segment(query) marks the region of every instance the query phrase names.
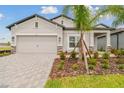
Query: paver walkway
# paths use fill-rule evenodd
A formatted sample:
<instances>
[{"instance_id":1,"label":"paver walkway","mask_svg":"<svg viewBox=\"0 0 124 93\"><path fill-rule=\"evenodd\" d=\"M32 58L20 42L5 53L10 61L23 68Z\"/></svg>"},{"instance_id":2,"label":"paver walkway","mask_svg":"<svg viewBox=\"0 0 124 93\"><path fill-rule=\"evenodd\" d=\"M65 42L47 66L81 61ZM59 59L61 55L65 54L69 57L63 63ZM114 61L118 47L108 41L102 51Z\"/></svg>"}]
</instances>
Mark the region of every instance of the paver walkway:
<instances>
[{"instance_id":1,"label":"paver walkway","mask_svg":"<svg viewBox=\"0 0 124 93\"><path fill-rule=\"evenodd\" d=\"M31 88L29 87L34 88L43 87L45 83L48 78L48 76L50 72L55 55L56 54L14 54L9 56L3 57L1 57L0 60L0 87L21 88L27 88L25 87Z\"/></svg>"}]
</instances>

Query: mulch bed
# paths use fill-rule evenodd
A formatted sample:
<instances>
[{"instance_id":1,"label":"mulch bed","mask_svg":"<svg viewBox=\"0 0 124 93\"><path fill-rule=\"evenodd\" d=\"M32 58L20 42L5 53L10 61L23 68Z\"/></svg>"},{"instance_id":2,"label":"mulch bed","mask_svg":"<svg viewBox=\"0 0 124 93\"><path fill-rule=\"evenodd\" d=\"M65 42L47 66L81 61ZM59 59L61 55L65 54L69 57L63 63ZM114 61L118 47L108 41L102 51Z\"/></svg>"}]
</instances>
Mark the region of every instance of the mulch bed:
<instances>
[{"instance_id":1,"label":"mulch bed","mask_svg":"<svg viewBox=\"0 0 124 93\"><path fill-rule=\"evenodd\" d=\"M57 68L57 65L59 65L61 60L58 58L56 58L53 64L53 66L50 74L50 78L54 79L55 78L62 77L73 76L82 75L86 74L86 71L84 62L80 62L79 60L75 59L76 60L70 59L69 62L67 58L64 62L64 68L60 70L60 69ZM98 60L97 58L97 63L94 69L92 70L90 70L90 74L92 75L96 75L111 74L124 74L124 69L118 69L118 66L117 68L118 64L116 62L118 58L110 58L109 61L109 67L110 65L109 69L106 69L102 68L102 60L104 59L100 58ZM72 69L72 65L74 64L77 64L79 66L77 70Z\"/></svg>"}]
</instances>

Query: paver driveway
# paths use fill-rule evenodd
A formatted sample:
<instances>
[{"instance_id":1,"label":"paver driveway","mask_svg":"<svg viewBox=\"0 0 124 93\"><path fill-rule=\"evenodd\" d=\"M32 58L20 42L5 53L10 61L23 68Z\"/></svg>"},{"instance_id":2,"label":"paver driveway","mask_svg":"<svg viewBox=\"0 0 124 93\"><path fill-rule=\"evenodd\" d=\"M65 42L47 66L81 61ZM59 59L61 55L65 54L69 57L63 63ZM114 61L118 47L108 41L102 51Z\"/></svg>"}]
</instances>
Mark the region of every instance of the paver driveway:
<instances>
[{"instance_id":1,"label":"paver driveway","mask_svg":"<svg viewBox=\"0 0 124 93\"><path fill-rule=\"evenodd\" d=\"M47 79L51 69L54 57L55 57L55 54L14 54L9 56L3 57L1 57L0 60L0 87L12 87L10 88L14 87L18 88L19 87L25 88L26 87L34 87L32 88L39 87L43 87Z\"/></svg>"}]
</instances>

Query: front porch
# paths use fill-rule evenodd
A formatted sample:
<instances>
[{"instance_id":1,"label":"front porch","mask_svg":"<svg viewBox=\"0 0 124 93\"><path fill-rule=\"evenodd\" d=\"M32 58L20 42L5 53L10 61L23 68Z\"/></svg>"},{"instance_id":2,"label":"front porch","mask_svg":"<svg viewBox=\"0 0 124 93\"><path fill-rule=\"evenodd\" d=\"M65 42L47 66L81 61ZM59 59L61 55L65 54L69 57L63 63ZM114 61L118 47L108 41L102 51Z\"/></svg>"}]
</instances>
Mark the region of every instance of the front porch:
<instances>
[{"instance_id":1,"label":"front porch","mask_svg":"<svg viewBox=\"0 0 124 93\"><path fill-rule=\"evenodd\" d=\"M98 49L97 46L98 48L97 40L98 42L98 36L105 35L106 35L106 40L104 42L106 43L105 47L105 51L110 51L111 47L111 40L110 35L110 31L94 31L90 32L90 40L89 49L95 51L99 50Z\"/></svg>"}]
</instances>

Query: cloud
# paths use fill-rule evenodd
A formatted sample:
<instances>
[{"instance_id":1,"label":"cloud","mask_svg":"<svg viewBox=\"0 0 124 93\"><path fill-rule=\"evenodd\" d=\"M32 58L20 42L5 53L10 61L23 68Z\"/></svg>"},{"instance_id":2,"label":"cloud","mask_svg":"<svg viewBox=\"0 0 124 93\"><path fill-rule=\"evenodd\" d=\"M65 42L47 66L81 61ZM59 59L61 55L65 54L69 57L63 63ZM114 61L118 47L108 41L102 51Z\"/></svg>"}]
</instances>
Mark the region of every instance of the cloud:
<instances>
[{"instance_id":1,"label":"cloud","mask_svg":"<svg viewBox=\"0 0 124 93\"><path fill-rule=\"evenodd\" d=\"M57 7L53 6L42 6L41 9L41 13L44 14L54 14L58 12L58 11Z\"/></svg>"},{"instance_id":2,"label":"cloud","mask_svg":"<svg viewBox=\"0 0 124 93\"><path fill-rule=\"evenodd\" d=\"M100 18L103 18L103 15L100 15Z\"/></svg>"},{"instance_id":3,"label":"cloud","mask_svg":"<svg viewBox=\"0 0 124 93\"><path fill-rule=\"evenodd\" d=\"M91 5L87 5L88 8L93 12L94 12L100 9L99 8L98 6L94 7Z\"/></svg>"},{"instance_id":4,"label":"cloud","mask_svg":"<svg viewBox=\"0 0 124 93\"><path fill-rule=\"evenodd\" d=\"M93 10L93 7L90 5L87 6L90 8L88 9Z\"/></svg>"},{"instance_id":5,"label":"cloud","mask_svg":"<svg viewBox=\"0 0 124 93\"><path fill-rule=\"evenodd\" d=\"M108 19L112 18L112 15L108 14L106 15L106 19L110 20Z\"/></svg>"},{"instance_id":6,"label":"cloud","mask_svg":"<svg viewBox=\"0 0 124 93\"><path fill-rule=\"evenodd\" d=\"M5 16L1 13L0 14L0 20L2 20Z\"/></svg>"},{"instance_id":7,"label":"cloud","mask_svg":"<svg viewBox=\"0 0 124 93\"><path fill-rule=\"evenodd\" d=\"M86 5L93 13L94 9L91 5L90 5Z\"/></svg>"},{"instance_id":8,"label":"cloud","mask_svg":"<svg viewBox=\"0 0 124 93\"><path fill-rule=\"evenodd\" d=\"M96 12L98 9L99 11L99 7L95 7Z\"/></svg>"},{"instance_id":9,"label":"cloud","mask_svg":"<svg viewBox=\"0 0 124 93\"><path fill-rule=\"evenodd\" d=\"M105 19L106 20L110 20L112 17L112 15L108 14L104 16L102 15L100 15L101 20Z\"/></svg>"},{"instance_id":10,"label":"cloud","mask_svg":"<svg viewBox=\"0 0 124 93\"><path fill-rule=\"evenodd\" d=\"M91 5L87 5L87 6L90 10L93 15L96 15L96 11L100 10L99 9L99 7L98 6L94 7Z\"/></svg>"},{"instance_id":11,"label":"cloud","mask_svg":"<svg viewBox=\"0 0 124 93\"><path fill-rule=\"evenodd\" d=\"M91 11L93 15L96 15L96 11L97 11L101 8L98 6L93 7L92 5L88 5L88 6ZM105 19L106 20L110 20L112 17L112 15L108 14L104 16L102 15L100 15L101 20Z\"/></svg>"}]
</instances>

